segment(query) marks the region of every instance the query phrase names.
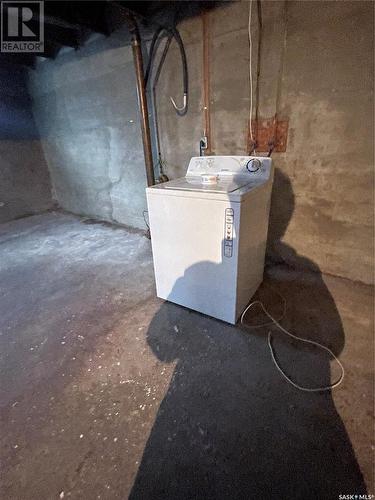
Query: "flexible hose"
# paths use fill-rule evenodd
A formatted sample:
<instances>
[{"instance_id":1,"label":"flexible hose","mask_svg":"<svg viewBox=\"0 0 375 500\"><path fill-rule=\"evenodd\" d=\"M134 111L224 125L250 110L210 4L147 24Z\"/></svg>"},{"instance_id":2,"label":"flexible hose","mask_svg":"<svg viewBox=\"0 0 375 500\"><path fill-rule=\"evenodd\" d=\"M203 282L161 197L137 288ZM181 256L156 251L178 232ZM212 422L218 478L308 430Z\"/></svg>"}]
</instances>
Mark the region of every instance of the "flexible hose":
<instances>
[{"instance_id":1,"label":"flexible hose","mask_svg":"<svg viewBox=\"0 0 375 500\"><path fill-rule=\"evenodd\" d=\"M151 79L152 68L155 55L155 50L158 39L162 32L165 31L169 33L168 38L170 43L171 36L175 39L180 51L183 73L183 84L184 106L182 111L175 107L178 114L183 115L187 112L188 86L188 71L186 53L182 39L177 29L173 28L169 30L167 28L159 27L154 34L151 42L150 49L149 58L145 74L145 88ZM164 52L163 57L159 64L157 74L160 74L161 67L163 64L169 48L169 43L168 43Z\"/></svg>"},{"instance_id":2,"label":"flexible hose","mask_svg":"<svg viewBox=\"0 0 375 500\"><path fill-rule=\"evenodd\" d=\"M266 316L271 320L271 324L273 324L288 336L296 340L321 348L330 354L340 367L341 373L338 379L334 382L326 386L311 388L302 386L293 381L290 377L287 376L277 361L274 350L272 346L272 336L270 330L268 333L268 344L271 354L272 359L277 369L280 373L291 385L300 390L306 392L321 392L328 391L340 385L344 379L345 371L343 365L334 353L327 347L315 341L306 339L293 334L284 328L279 322L286 312L286 299L279 294L282 298L284 302L284 311L282 316L278 321L268 312L261 301L257 300L248 305L242 314L240 320L243 325L250 328L257 328L269 325L269 323L252 326L245 324L243 320L245 315L250 308L257 304L261 307Z\"/></svg>"},{"instance_id":3,"label":"flexible hose","mask_svg":"<svg viewBox=\"0 0 375 500\"><path fill-rule=\"evenodd\" d=\"M188 93L188 74L187 61L186 54L183 42L179 33L177 29L173 28L175 29L172 29L172 33L179 47L180 51L183 69L183 91L186 96Z\"/></svg>"},{"instance_id":4,"label":"flexible hose","mask_svg":"<svg viewBox=\"0 0 375 500\"><path fill-rule=\"evenodd\" d=\"M155 32L152 39L150 47L149 56L148 62L144 78L145 83L145 87L146 87L149 79L152 68L153 61L155 48L158 37L165 28L161 27L159 27Z\"/></svg>"},{"instance_id":5,"label":"flexible hose","mask_svg":"<svg viewBox=\"0 0 375 500\"><path fill-rule=\"evenodd\" d=\"M166 41L163 51L155 76L153 84L153 91L155 91L157 84L159 80L160 74L166 58L172 38L172 34L169 34Z\"/></svg>"}]
</instances>

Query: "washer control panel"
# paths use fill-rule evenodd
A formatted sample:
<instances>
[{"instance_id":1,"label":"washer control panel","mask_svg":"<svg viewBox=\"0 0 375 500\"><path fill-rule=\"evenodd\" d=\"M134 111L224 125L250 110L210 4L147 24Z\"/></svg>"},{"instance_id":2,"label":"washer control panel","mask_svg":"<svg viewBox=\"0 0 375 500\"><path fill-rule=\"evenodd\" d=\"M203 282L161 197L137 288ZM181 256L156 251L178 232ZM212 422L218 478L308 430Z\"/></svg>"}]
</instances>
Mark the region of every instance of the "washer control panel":
<instances>
[{"instance_id":1,"label":"washer control panel","mask_svg":"<svg viewBox=\"0 0 375 500\"><path fill-rule=\"evenodd\" d=\"M208 156L206 157L193 157L190 161L186 176L201 176L206 175L223 177L227 175L233 175L250 176L259 179L266 180L269 178L271 170L272 159L267 157L241 156Z\"/></svg>"},{"instance_id":2,"label":"washer control panel","mask_svg":"<svg viewBox=\"0 0 375 500\"><path fill-rule=\"evenodd\" d=\"M225 210L225 214L224 237L224 256L228 258L232 257L233 253L233 237L234 215L234 210L231 208L226 208Z\"/></svg>"}]
</instances>

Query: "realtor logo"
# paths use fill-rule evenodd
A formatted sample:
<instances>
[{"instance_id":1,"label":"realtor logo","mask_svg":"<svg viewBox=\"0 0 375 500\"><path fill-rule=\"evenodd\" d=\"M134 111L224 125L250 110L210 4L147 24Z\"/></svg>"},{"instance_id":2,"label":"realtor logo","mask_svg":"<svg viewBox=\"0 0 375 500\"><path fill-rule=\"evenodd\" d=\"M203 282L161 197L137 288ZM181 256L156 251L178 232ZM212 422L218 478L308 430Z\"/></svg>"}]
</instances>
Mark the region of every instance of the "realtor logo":
<instances>
[{"instance_id":1,"label":"realtor logo","mask_svg":"<svg viewBox=\"0 0 375 500\"><path fill-rule=\"evenodd\" d=\"M1 1L1 52L12 53L40 53L44 52L44 5L43 1Z\"/></svg>"}]
</instances>

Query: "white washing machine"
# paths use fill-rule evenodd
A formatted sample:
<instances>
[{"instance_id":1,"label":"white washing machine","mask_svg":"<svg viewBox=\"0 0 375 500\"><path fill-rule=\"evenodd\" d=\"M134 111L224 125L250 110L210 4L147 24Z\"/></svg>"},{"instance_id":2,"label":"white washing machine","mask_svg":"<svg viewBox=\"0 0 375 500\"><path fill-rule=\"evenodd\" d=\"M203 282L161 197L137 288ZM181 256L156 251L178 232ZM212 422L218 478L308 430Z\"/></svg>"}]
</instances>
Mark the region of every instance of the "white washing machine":
<instances>
[{"instance_id":1,"label":"white washing machine","mask_svg":"<svg viewBox=\"0 0 375 500\"><path fill-rule=\"evenodd\" d=\"M189 308L230 323L235 324L240 315L262 281L263 275L273 173L271 158L236 156L192 157L185 177L146 188L157 294L161 298Z\"/></svg>"}]
</instances>

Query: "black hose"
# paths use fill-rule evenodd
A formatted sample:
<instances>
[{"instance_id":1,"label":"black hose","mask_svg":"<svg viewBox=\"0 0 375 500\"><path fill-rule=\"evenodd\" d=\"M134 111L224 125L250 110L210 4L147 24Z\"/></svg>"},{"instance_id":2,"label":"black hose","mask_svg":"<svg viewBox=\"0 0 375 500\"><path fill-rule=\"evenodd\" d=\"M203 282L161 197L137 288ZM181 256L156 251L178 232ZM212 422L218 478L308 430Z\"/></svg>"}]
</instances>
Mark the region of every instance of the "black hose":
<instances>
[{"instance_id":1,"label":"black hose","mask_svg":"<svg viewBox=\"0 0 375 500\"><path fill-rule=\"evenodd\" d=\"M182 39L177 29L174 28L170 30L162 27L159 27L154 34L151 43L148 63L145 74L145 86L147 86L149 80L150 80L154 58L155 48L157 40L160 35L164 30L168 32L174 37L179 47L182 62L183 72L183 91L184 95L188 96L188 73L186 53ZM159 64L159 68L164 63L163 59L163 63ZM164 57L165 60L166 53Z\"/></svg>"},{"instance_id":2,"label":"black hose","mask_svg":"<svg viewBox=\"0 0 375 500\"><path fill-rule=\"evenodd\" d=\"M146 88L148 81L152 67L153 60L155 47L157 40L160 34L164 29L163 27L159 27L155 32L152 39L150 47L149 57L147 66L144 79Z\"/></svg>"},{"instance_id":3,"label":"black hose","mask_svg":"<svg viewBox=\"0 0 375 500\"><path fill-rule=\"evenodd\" d=\"M159 79L162 68L165 61L166 57L172 38L172 34L169 34L165 45L163 51L155 76L153 84L153 89L154 91L156 87Z\"/></svg>"},{"instance_id":4,"label":"black hose","mask_svg":"<svg viewBox=\"0 0 375 500\"><path fill-rule=\"evenodd\" d=\"M183 42L179 33L177 29L172 29L172 33L179 47L180 51L183 69L183 90L184 94L188 95L188 76L187 61L186 54Z\"/></svg>"}]
</instances>

